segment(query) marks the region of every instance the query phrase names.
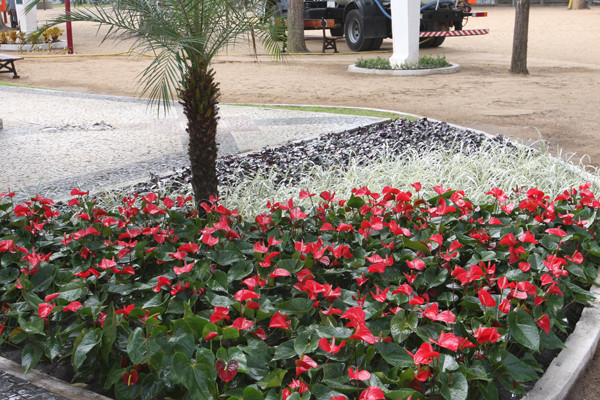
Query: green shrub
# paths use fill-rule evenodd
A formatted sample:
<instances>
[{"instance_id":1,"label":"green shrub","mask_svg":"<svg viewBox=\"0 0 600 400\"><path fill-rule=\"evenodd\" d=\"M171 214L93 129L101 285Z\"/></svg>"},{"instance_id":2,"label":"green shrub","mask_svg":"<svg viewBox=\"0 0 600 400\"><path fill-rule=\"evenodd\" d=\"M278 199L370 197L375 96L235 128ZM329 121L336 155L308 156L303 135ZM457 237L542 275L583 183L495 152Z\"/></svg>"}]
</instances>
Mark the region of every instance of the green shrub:
<instances>
[{"instance_id":1,"label":"green shrub","mask_svg":"<svg viewBox=\"0 0 600 400\"><path fill-rule=\"evenodd\" d=\"M389 70L396 69L408 70L411 69L428 69L441 68L451 66L451 64L447 62L445 56L430 57L428 56L421 56L416 64L403 64L398 67L393 67L388 59L382 58L378 56L377 58L373 58L365 59L361 58L356 62L356 66L360 68Z\"/></svg>"}]
</instances>

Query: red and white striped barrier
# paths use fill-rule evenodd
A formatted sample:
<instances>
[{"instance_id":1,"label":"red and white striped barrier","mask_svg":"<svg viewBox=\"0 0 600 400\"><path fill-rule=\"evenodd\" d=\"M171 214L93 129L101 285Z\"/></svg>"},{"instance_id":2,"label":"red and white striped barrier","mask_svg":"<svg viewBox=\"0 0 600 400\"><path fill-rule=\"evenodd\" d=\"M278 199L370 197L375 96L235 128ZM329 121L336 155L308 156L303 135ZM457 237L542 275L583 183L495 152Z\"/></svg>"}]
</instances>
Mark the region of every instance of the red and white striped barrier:
<instances>
[{"instance_id":1,"label":"red and white striped barrier","mask_svg":"<svg viewBox=\"0 0 600 400\"><path fill-rule=\"evenodd\" d=\"M467 36L484 35L489 34L489 29L474 29L470 30L464 30L444 31L424 32L420 32L419 36L423 38L432 37L442 37L463 36Z\"/></svg>"}]
</instances>

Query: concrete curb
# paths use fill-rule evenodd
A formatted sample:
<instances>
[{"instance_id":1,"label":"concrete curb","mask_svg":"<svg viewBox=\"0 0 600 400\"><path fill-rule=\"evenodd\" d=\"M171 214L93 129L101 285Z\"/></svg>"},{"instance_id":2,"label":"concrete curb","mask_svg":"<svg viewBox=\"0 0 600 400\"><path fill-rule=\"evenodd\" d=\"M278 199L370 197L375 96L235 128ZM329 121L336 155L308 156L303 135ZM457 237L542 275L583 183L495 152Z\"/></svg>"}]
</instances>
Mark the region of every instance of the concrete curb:
<instances>
[{"instance_id":1,"label":"concrete curb","mask_svg":"<svg viewBox=\"0 0 600 400\"><path fill-rule=\"evenodd\" d=\"M596 352L600 338L600 287L594 286L591 291L596 298L591 304L592 306L584 309L574 331L566 340L565 347L554 359L542 377L536 383L534 388L530 390L524 400L561 400L566 398L581 374L584 372L585 368ZM595 282L600 285L600 276Z\"/></svg>"},{"instance_id":2,"label":"concrete curb","mask_svg":"<svg viewBox=\"0 0 600 400\"><path fill-rule=\"evenodd\" d=\"M71 400L112 400L109 398L83 388L63 381L36 370L31 370L28 374L24 374L21 366L13 361L0 357L0 370L31 383L36 386L41 387L53 393L64 397Z\"/></svg>"},{"instance_id":3,"label":"concrete curb","mask_svg":"<svg viewBox=\"0 0 600 400\"><path fill-rule=\"evenodd\" d=\"M390 70L376 69L362 68L358 67L354 64L348 66L348 72L355 73L375 75L400 76L420 76L440 74L452 74L460 71L460 65L458 64L451 63L451 66L447 67L428 69L405 69L407 70L400 69Z\"/></svg>"}]
</instances>

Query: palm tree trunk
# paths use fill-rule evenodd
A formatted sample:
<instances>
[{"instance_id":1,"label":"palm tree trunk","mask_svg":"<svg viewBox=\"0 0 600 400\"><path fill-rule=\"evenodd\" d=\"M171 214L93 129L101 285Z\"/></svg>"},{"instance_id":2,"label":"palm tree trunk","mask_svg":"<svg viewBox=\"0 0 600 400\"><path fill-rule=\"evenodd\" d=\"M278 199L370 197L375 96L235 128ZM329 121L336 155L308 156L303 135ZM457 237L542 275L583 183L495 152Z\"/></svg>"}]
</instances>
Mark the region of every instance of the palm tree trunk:
<instances>
[{"instance_id":1,"label":"palm tree trunk","mask_svg":"<svg viewBox=\"0 0 600 400\"><path fill-rule=\"evenodd\" d=\"M216 137L218 118L218 108L217 108L219 93L218 83L214 81L214 71L209 68L207 61L201 61L192 66L182 85L179 95L188 121L189 146L188 151L191 167L191 181L198 213L203 214L202 203L207 202L211 196L218 197L218 181L216 171L217 147Z\"/></svg>"}]
</instances>

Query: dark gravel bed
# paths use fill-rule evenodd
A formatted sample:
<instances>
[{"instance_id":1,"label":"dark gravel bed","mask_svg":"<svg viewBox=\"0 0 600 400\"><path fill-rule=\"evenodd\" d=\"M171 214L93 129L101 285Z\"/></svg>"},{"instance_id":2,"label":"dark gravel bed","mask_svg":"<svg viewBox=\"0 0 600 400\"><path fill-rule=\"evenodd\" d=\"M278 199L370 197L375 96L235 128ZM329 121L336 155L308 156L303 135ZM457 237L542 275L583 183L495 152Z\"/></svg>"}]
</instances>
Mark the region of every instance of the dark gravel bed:
<instances>
[{"instance_id":1,"label":"dark gravel bed","mask_svg":"<svg viewBox=\"0 0 600 400\"><path fill-rule=\"evenodd\" d=\"M387 122L344 132L326 134L314 139L295 142L272 148L268 147L257 152L233 155L220 158L217 162L218 177L220 185L233 185L242 183L244 179L250 178L260 173L267 174L278 182L285 184L294 184L314 166L329 167L334 166L342 171L353 160L363 165L389 154L400 155L410 150L422 152L440 149L469 152L494 145L514 147L514 145L501 136L491 138L483 134L451 126L446 123L422 119L414 121L399 119L392 122ZM136 185L134 189L140 193L155 190L160 182L176 186L190 183L190 168L183 168L162 176L153 176L150 181Z\"/></svg>"}]
</instances>

